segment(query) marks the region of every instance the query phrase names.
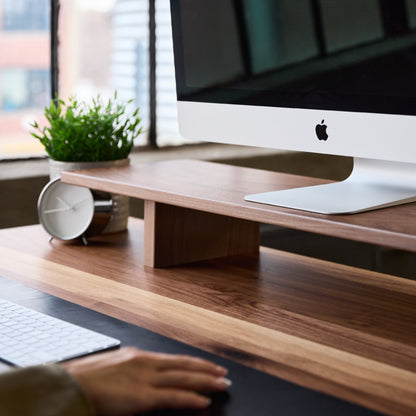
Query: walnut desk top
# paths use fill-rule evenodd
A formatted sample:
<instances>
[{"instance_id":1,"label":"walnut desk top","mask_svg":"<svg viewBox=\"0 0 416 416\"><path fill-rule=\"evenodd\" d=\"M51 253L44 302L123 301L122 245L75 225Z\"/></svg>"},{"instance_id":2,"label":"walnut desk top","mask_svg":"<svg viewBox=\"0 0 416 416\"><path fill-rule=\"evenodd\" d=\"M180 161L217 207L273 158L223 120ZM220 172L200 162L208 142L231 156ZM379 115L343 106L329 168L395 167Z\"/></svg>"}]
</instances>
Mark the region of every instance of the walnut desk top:
<instances>
[{"instance_id":1,"label":"walnut desk top","mask_svg":"<svg viewBox=\"0 0 416 416\"><path fill-rule=\"evenodd\" d=\"M40 225L0 230L0 274L54 295L242 363L301 385L318 390L387 414L398 415L416 415L416 282L399 278L261 247L258 254L231 257L166 268L147 267L144 263L144 238L145 224L140 220L129 218L128 232L96 237L86 246L54 240L49 244L49 237Z\"/></svg>"}]
</instances>

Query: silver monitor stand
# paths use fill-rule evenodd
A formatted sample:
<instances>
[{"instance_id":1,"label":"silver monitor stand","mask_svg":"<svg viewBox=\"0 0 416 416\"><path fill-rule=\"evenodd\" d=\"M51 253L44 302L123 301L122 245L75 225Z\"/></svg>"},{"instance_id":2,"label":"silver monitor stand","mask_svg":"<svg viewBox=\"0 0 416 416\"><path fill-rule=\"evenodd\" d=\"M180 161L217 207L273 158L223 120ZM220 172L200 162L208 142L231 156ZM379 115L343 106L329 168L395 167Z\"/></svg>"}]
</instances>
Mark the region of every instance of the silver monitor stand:
<instances>
[{"instance_id":1,"label":"silver monitor stand","mask_svg":"<svg viewBox=\"0 0 416 416\"><path fill-rule=\"evenodd\" d=\"M350 214L382 208L416 201L416 165L409 163L393 162L359 158L354 158L353 170L349 177L343 181L328 184L255 194L246 196L245 200L253 202L286 207L325 214Z\"/></svg>"}]
</instances>

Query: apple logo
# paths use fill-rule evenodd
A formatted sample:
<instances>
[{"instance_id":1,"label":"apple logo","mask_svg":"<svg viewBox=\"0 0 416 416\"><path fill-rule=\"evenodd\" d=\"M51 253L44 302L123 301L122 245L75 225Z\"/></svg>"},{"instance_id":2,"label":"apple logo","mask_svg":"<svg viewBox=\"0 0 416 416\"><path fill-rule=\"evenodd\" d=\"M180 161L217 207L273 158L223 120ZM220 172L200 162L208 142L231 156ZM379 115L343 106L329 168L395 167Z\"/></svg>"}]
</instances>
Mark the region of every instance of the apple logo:
<instances>
[{"instance_id":1,"label":"apple logo","mask_svg":"<svg viewBox=\"0 0 416 416\"><path fill-rule=\"evenodd\" d=\"M327 125L324 124L324 120L322 120L321 124L317 124L315 128L315 131L317 136L319 140L324 140L325 142L328 138L328 135L326 129L327 129Z\"/></svg>"}]
</instances>

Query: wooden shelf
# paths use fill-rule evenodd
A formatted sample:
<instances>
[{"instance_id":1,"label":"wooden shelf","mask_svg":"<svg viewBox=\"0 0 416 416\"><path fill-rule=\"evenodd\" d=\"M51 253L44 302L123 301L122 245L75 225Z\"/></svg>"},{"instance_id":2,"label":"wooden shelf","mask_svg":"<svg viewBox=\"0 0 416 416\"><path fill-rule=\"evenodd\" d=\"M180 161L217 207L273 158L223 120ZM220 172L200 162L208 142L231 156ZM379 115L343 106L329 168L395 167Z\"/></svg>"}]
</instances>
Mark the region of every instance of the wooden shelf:
<instances>
[{"instance_id":1,"label":"wooden shelf","mask_svg":"<svg viewBox=\"0 0 416 416\"><path fill-rule=\"evenodd\" d=\"M416 203L351 215L325 215L247 202L243 199L245 195L260 192L285 189L324 183L328 181L292 175L193 160L175 160L130 166L122 168L85 170L74 172L63 172L62 177L63 182L126 195L150 201L237 218L254 222L271 224L348 239L416 252Z\"/></svg>"},{"instance_id":2,"label":"wooden shelf","mask_svg":"<svg viewBox=\"0 0 416 416\"><path fill-rule=\"evenodd\" d=\"M97 287L105 283L103 293L90 293L86 282L58 284L50 277L47 284L100 310L196 346L250 365L258 369L389 414L412 415L416 412L416 282L301 256L259 247L259 223L265 223L416 252L416 203L352 215L325 215L247 202L243 197L248 194L319 184L327 181L291 175L191 160L174 160L119 168L87 170L62 173L63 182L109 192L122 194L145 200L145 222L131 221L125 248L113 247L121 241L117 236L99 236L97 249L59 245L55 250L47 249L41 257L73 266L73 258L77 258L77 268L106 277L104 281L93 280ZM6 253L6 259L18 255L19 246ZM82 250L90 252L82 262Z\"/></svg>"},{"instance_id":3,"label":"wooden shelf","mask_svg":"<svg viewBox=\"0 0 416 416\"><path fill-rule=\"evenodd\" d=\"M261 248L258 256L238 256L167 268L149 268L144 265L143 221L130 218L127 232L92 238L87 246L74 242L49 241L49 237L40 225L0 230L0 274L60 297L107 314L299 384L393 415L416 415L416 282L275 250Z\"/></svg>"}]
</instances>

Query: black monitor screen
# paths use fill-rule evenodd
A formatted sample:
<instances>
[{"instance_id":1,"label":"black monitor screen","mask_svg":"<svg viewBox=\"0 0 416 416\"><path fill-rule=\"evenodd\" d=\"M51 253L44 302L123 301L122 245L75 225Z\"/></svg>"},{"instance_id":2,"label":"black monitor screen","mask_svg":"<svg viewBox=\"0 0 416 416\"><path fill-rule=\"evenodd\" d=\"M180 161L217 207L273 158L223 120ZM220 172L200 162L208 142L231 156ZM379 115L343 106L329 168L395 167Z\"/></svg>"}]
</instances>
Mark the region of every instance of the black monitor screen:
<instances>
[{"instance_id":1,"label":"black monitor screen","mask_svg":"<svg viewBox=\"0 0 416 416\"><path fill-rule=\"evenodd\" d=\"M350 111L416 115L416 0L171 0L178 100L191 101Z\"/></svg>"}]
</instances>

